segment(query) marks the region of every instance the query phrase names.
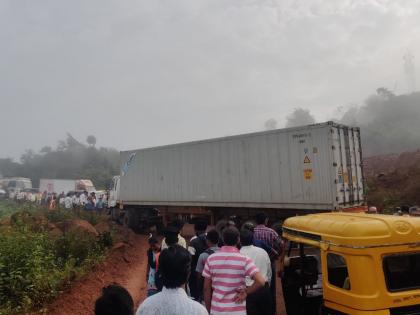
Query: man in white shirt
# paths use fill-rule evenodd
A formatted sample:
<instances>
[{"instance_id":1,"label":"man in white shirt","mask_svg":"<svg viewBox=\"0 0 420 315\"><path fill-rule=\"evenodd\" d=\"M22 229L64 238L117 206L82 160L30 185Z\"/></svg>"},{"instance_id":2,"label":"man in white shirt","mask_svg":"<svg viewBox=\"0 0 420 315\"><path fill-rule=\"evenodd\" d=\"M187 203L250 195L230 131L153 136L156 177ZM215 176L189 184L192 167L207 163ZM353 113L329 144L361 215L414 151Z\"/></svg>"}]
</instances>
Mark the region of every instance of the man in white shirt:
<instances>
[{"instance_id":1,"label":"man in white shirt","mask_svg":"<svg viewBox=\"0 0 420 315\"><path fill-rule=\"evenodd\" d=\"M80 206L84 207L87 202L87 196L85 192L82 192L80 195L79 200Z\"/></svg>"},{"instance_id":2,"label":"man in white shirt","mask_svg":"<svg viewBox=\"0 0 420 315\"><path fill-rule=\"evenodd\" d=\"M240 233L241 248L240 253L252 259L254 263L259 270L266 282L264 287L253 293L247 296L246 303L247 311L247 315L270 315L274 314L274 310L272 300L269 284L272 277L272 271L270 259L266 251L263 249L252 245L253 243L253 232L248 229L243 228ZM246 280L246 286L248 287L252 285L254 281L247 277Z\"/></svg>"},{"instance_id":3,"label":"man in white shirt","mask_svg":"<svg viewBox=\"0 0 420 315\"><path fill-rule=\"evenodd\" d=\"M73 203L72 198L69 194L65 197L64 202L65 209L72 209Z\"/></svg>"},{"instance_id":4,"label":"man in white shirt","mask_svg":"<svg viewBox=\"0 0 420 315\"><path fill-rule=\"evenodd\" d=\"M181 236L181 231L184 224L181 220L177 219L174 219L169 226L172 230L176 230L178 235L178 242L177 244L186 249L187 249L187 244L185 238ZM165 237L162 241L161 246L161 250L163 250L169 247L166 242L166 238Z\"/></svg>"},{"instance_id":5,"label":"man in white shirt","mask_svg":"<svg viewBox=\"0 0 420 315\"><path fill-rule=\"evenodd\" d=\"M163 287L162 291L146 299L137 310L136 315L208 315L208 313L203 305L190 299L182 287L186 283L191 271L191 257L187 250L178 245L173 245L162 251L159 257L158 269L162 276Z\"/></svg>"}]
</instances>

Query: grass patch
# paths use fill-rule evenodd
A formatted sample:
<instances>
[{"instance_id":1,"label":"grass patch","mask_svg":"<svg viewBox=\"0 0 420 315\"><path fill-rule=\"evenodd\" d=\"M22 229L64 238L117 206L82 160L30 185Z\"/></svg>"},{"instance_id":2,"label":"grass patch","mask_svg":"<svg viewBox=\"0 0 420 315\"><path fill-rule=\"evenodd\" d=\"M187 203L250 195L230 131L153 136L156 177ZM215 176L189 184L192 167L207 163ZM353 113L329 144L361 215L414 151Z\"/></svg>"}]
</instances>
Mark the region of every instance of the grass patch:
<instances>
[{"instance_id":1,"label":"grass patch","mask_svg":"<svg viewBox=\"0 0 420 315\"><path fill-rule=\"evenodd\" d=\"M106 234L100 237L85 233L68 233L61 236L51 236L46 228L38 224L37 218L43 218L45 226L49 224L77 218L86 219L90 222L95 224L107 217L81 211L80 213L66 210L47 211L31 204L19 204L8 201L0 201L0 214L3 218L12 216L12 224L0 226L0 315L7 315L21 314L35 310L41 310L46 304L50 302L76 278L84 274L105 257L107 247L112 245L112 239L110 235Z\"/></svg>"}]
</instances>

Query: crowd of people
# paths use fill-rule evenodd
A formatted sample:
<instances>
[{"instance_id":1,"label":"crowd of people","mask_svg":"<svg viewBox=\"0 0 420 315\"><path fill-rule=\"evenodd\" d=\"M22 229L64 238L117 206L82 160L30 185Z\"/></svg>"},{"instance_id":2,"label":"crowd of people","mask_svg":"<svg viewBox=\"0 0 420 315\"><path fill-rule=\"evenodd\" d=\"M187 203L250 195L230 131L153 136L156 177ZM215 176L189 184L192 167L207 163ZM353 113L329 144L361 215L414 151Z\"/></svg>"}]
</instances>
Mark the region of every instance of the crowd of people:
<instances>
[{"instance_id":1,"label":"crowd of people","mask_svg":"<svg viewBox=\"0 0 420 315\"><path fill-rule=\"evenodd\" d=\"M195 235L187 242L181 235L183 224L178 220L173 221L165 230L161 244L157 235L150 235L147 253L147 297L134 313L133 300L125 289L117 285L112 285L103 289L102 295L97 301L95 307L95 315L119 314L124 315L197 315L204 314L223 315L271 315L275 314L276 299L275 294L276 260L281 259L284 252L284 245L278 233L268 226L268 216L264 213L259 213L256 217L256 224L248 222L239 227L233 221L225 220L219 221L214 228L206 226L208 222L199 220L194 225Z\"/></svg>"},{"instance_id":2,"label":"crowd of people","mask_svg":"<svg viewBox=\"0 0 420 315\"><path fill-rule=\"evenodd\" d=\"M31 190L27 190L11 195L9 193L9 199L12 199L18 202L29 202L37 204L50 210L54 210L58 208L71 210L72 209L80 209L101 211L107 207L108 197L106 193L97 194L96 192L80 191L74 191L66 193L64 192L59 193L53 192L39 192Z\"/></svg>"}]
</instances>

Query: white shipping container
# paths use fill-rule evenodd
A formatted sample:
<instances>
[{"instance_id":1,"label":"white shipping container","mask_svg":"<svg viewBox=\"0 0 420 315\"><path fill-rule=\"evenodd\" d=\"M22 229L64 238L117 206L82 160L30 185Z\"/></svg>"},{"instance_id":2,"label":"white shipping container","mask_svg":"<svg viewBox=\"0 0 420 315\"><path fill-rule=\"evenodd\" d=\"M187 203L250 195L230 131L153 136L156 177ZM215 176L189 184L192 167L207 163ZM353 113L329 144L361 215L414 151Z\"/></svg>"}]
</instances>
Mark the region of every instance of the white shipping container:
<instances>
[{"instance_id":1,"label":"white shipping container","mask_svg":"<svg viewBox=\"0 0 420 315\"><path fill-rule=\"evenodd\" d=\"M41 192L47 191L49 193L55 193L59 194L63 192L67 193L70 191L74 191L75 189L76 181L74 180L62 179L40 179L40 183L39 190Z\"/></svg>"},{"instance_id":2,"label":"white shipping container","mask_svg":"<svg viewBox=\"0 0 420 315\"><path fill-rule=\"evenodd\" d=\"M234 136L158 147L138 150L121 152L121 164L120 201L127 205L235 207L322 210L339 209L364 205L362 161L359 129L328 122L327 123Z\"/></svg>"}]
</instances>

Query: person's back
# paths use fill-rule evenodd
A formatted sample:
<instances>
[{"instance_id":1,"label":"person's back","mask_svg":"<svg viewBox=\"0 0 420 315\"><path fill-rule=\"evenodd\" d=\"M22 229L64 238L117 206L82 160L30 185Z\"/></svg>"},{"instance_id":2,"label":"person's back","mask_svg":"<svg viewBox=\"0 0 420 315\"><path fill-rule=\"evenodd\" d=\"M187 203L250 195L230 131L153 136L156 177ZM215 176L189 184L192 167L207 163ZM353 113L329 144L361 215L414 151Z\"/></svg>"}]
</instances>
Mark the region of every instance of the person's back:
<instances>
[{"instance_id":1,"label":"person's back","mask_svg":"<svg viewBox=\"0 0 420 315\"><path fill-rule=\"evenodd\" d=\"M187 281L191 268L191 258L187 250L178 245L171 245L170 247L162 251L159 257L159 269L162 276L163 287L162 291L146 299L140 306L137 311L136 315L201 315L208 314L205 308L200 304L190 299L182 287Z\"/></svg>"},{"instance_id":2,"label":"person's back","mask_svg":"<svg viewBox=\"0 0 420 315\"><path fill-rule=\"evenodd\" d=\"M258 213L256 217L257 225L254 229L254 239L259 240L265 243L271 249L268 253L271 259L275 258L281 245L281 241L279 235L272 229L267 226L268 220L268 216L264 213Z\"/></svg>"},{"instance_id":3,"label":"person's back","mask_svg":"<svg viewBox=\"0 0 420 315\"><path fill-rule=\"evenodd\" d=\"M253 232L247 228L243 228L240 233L240 238L242 246L240 252L251 259L259 270L265 281L265 285L254 293L247 296L246 305L247 311L247 315L269 315L273 314L274 310L272 302L273 298L271 295L269 283L271 282L272 275L272 271L270 259L267 253L264 249L257 247L253 245ZM248 276L246 282L247 287L252 286L253 282Z\"/></svg>"},{"instance_id":4,"label":"person's back","mask_svg":"<svg viewBox=\"0 0 420 315\"><path fill-rule=\"evenodd\" d=\"M239 233L237 229L233 227L228 227L223 232L223 241L225 245L217 252L208 257L202 274L205 279L204 290L204 297L207 309L213 314L225 314L246 315L246 304L245 302L246 294L251 293L260 287L264 285L265 282L258 270L251 259L241 254L236 246L239 242ZM249 293L245 285L245 280L247 276L256 281L249 289ZM243 292L245 296L241 296Z\"/></svg>"},{"instance_id":5,"label":"person's back","mask_svg":"<svg viewBox=\"0 0 420 315\"><path fill-rule=\"evenodd\" d=\"M68 194L65 198L64 203L66 209L71 209L73 204L72 203L72 197L69 195Z\"/></svg>"},{"instance_id":6,"label":"person's back","mask_svg":"<svg viewBox=\"0 0 420 315\"><path fill-rule=\"evenodd\" d=\"M187 249L187 244L185 238L180 235L183 226L183 222L180 220L176 219L167 227L173 230L171 231L177 231L177 235L178 241L177 239L177 244L186 249ZM167 245L166 237L162 240L161 249L163 250L169 247L168 243Z\"/></svg>"},{"instance_id":7,"label":"person's back","mask_svg":"<svg viewBox=\"0 0 420 315\"><path fill-rule=\"evenodd\" d=\"M196 237L191 240L189 245L188 250L192 257L192 271L196 270L197 265L199 257L208 247L206 239L206 234L205 234L207 227L207 221L203 220L198 220L195 224L194 228L195 230ZM200 293L199 289L197 285L197 276L195 272L192 272L189 279L189 283L190 295L196 300L200 300Z\"/></svg>"},{"instance_id":8,"label":"person's back","mask_svg":"<svg viewBox=\"0 0 420 315\"><path fill-rule=\"evenodd\" d=\"M99 198L96 203L96 207L98 210L102 210L104 207L104 202L102 197L99 197Z\"/></svg>"},{"instance_id":9,"label":"person's back","mask_svg":"<svg viewBox=\"0 0 420 315\"><path fill-rule=\"evenodd\" d=\"M206 238L208 248L199 256L195 270L197 281L198 301L202 301L203 297L203 288L204 280L202 276L203 271L207 260L209 256L219 251L221 249L218 247L219 239L219 234L214 228L207 233Z\"/></svg>"},{"instance_id":10,"label":"person's back","mask_svg":"<svg viewBox=\"0 0 420 315\"><path fill-rule=\"evenodd\" d=\"M158 241L156 237L150 237L149 240L149 246L150 246L147 252L148 263L147 272L147 278L148 290L147 295L148 297L153 295L157 293L158 292L158 288L156 284L156 274L158 261L158 257L160 252L160 247L158 243Z\"/></svg>"},{"instance_id":11,"label":"person's back","mask_svg":"<svg viewBox=\"0 0 420 315\"><path fill-rule=\"evenodd\" d=\"M134 315L134 305L132 297L126 289L118 285L113 284L109 286L102 289L102 296L98 298L95 304L95 315Z\"/></svg>"}]
</instances>

